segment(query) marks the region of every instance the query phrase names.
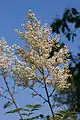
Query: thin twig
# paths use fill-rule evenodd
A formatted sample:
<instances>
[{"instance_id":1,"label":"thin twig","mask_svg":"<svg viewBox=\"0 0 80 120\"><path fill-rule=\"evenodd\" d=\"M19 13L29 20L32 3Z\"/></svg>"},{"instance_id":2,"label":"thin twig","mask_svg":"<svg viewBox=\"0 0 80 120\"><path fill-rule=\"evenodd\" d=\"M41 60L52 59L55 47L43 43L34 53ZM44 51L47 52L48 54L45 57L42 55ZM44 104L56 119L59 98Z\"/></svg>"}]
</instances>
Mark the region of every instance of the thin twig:
<instances>
[{"instance_id":1,"label":"thin twig","mask_svg":"<svg viewBox=\"0 0 80 120\"><path fill-rule=\"evenodd\" d=\"M35 92L33 93L35 93L39 96L44 100L47 102L48 102L46 98L45 98L39 93L32 87L29 85L28 86L29 88Z\"/></svg>"},{"instance_id":2,"label":"thin twig","mask_svg":"<svg viewBox=\"0 0 80 120\"><path fill-rule=\"evenodd\" d=\"M11 99L4 95L0 94L1 97L5 98L10 101L12 102L12 99Z\"/></svg>"},{"instance_id":3,"label":"thin twig","mask_svg":"<svg viewBox=\"0 0 80 120\"><path fill-rule=\"evenodd\" d=\"M3 76L4 80L5 83L9 94L11 97L12 101L14 104L17 110L18 109L19 109L13 96L8 85L7 80L6 82L6 78L7 77ZM19 110L17 111L21 119L22 120L23 120L22 115L21 115Z\"/></svg>"},{"instance_id":4,"label":"thin twig","mask_svg":"<svg viewBox=\"0 0 80 120\"><path fill-rule=\"evenodd\" d=\"M55 90L56 89L53 89L49 96L50 97L51 97Z\"/></svg>"}]
</instances>

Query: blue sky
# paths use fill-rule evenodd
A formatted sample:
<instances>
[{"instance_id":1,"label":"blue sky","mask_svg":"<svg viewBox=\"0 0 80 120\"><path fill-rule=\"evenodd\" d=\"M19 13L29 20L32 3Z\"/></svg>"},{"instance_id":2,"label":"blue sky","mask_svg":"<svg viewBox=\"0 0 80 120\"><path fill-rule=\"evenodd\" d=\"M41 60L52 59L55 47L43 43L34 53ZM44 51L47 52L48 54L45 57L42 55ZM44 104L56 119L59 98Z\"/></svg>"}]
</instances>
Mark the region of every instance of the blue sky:
<instances>
[{"instance_id":1,"label":"blue sky","mask_svg":"<svg viewBox=\"0 0 80 120\"><path fill-rule=\"evenodd\" d=\"M21 24L26 22L26 18L28 11L28 9L30 9L36 14L37 18L41 20L41 24L43 25L44 23L48 23L50 25L52 23L53 19L57 17L58 16L62 16L62 12L63 13L65 8L69 8L73 7L80 11L80 0L0 0L0 38L3 37L7 41L9 45L16 43L17 44L21 44L23 47L23 41L18 40L17 35L14 31L15 27L16 28L20 29L21 27L20 26ZM1 98L0 99L0 119L3 120L15 120L13 119L17 120L17 116L16 115L14 116L15 115L7 116L9 115L5 116L4 115L3 105L5 102L5 100ZM26 93L26 90L24 94L23 93L23 91L19 93L19 95L21 100L20 101L20 105L22 101L23 102L26 103L27 100L27 103L31 102L31 98L30 97L26 98L25 102L24 99L25 99L25 95L28 96L29 96L29 92ZM71 47L71 43L69 43L65 41L69 46L70 50L74 52L75 54L78 51L77 46L78 44L79 46L79 42L75 42ZM79 39L79 36L78 35L77 40ZM22 93L24 95L22 98ZM35 102L35 101L36 100L32 101ZM75 47L74 45L75 43Z\"/></svg>"}]
</instances>

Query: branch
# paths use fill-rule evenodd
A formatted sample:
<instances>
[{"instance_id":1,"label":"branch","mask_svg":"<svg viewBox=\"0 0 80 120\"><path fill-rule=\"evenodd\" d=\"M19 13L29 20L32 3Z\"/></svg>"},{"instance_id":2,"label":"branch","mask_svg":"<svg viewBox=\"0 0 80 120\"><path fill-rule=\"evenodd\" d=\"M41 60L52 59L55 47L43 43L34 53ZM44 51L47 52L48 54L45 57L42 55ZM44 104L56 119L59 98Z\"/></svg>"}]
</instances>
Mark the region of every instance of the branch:
<instances>
[{"instance_id":1,"label":"branch","mask_svg":"<svg viewBox=\"0 0 80 120\"><path fill-rule=\"evenodd\" d=\"M49 96L50 98L52 96L55 90L56 89L53 89Z\"/></svg>"},{"instance_id":2,"label":"branch","mask_svg":"<svg viewBox=\"0 0 80 120\"><path fill-rule=\"evenodd\" d=\"M50 99L48 91L47 86L44 80L46 94L47 95L48 103L49 106L51 111L53 120L55 120L54 112L53 111L52 106L50 102Z\"/></svg>"},{"instance_id":3,"label":"branch","mask_svg":"<svg viewBox=\"0 0 80 120\"><path fill-rule=\"evenodd\" d=\"M44 78L44 85L46 93L47 99L48 100L46 100L50 108L52 115L53 120L55 120L54 112L53 111L52 106L50 102L50 97L52 94L49 95L47 88L46 81L46 80L52 71L54 69L51 70L49 74L45 77L44 75L44 71L43 67L41 72L41 69L38 68L39 72L40 71ZM53 93L53 92L52 91L52 93Z\"/></svg>"},{"instance_id":4,"label":"branch","mask_svg":"<svg viewBox=\"0 0 80 120\"><path fill-rule=\"evenodd\" d=\"M6 82L6 78L7 77L3 76L4 80L5 83L9 94L11 97L12 101L14 104L17 110L18 109L19 109L13 96L8 85L7 80ZM21 120L23 120L22 115L21 116L20 111L18 111L19 117L20 115Z\"/></svg>"},{"instance_id":5,"label":"branch","mask_svg":"<svg viewBox=\"0 0 80 120\"><path fill-rule=\"evenodd\" d=\"M32 87L29 85L27 86L32 90L40 97L47 102L48 102L47 99L46 99L39 93Z\"/></svg>"},{"instance_id":6,"label":"branch","mask_svg":"<svg viewBox=\"0 0 80 120\"><path fill-rule=\"evenodd\" d=\"M3 97L12 102L12 99L11 99L4 95L0 94L1 97Z\"/></svg>"}]
</instances>

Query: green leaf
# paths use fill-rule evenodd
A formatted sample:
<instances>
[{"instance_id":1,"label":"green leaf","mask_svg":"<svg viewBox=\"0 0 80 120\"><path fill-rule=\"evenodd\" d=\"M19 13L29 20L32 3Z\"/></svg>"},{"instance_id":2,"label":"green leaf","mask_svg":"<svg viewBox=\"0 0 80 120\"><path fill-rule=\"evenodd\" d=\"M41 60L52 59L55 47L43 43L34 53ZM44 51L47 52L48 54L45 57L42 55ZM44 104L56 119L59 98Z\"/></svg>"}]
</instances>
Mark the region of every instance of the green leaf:
<instances>
[{"instance_id":1,"label":"green leaf","mask_svg":"<svg viewBox=\"0 0 80 120\"><path fill-rule=\"evenodd\" d=\"M31 109L37 109L41 107L41 105L39 104L32 105L30 104L25 106L26 107L27 107Z\"/></svg>"},{"instance_id":2,"label":"green leaf","mask_svg":"<svg viewBox=\"0 0 80 120\"><path fill-rule=\"evenodd\" d=\"M39 116L34 116L36 117L28 118L28 120L30 119L31 120L35 120L39 118Z\"/></svg>"},{"instance_id":3,"label":"green leaf","mask_svg":"<svg viewBox=\"0 0 80 120\"><path fill-rule=\"evenodd\" d=\"M5 103L3 107L4 109L12 105L13 104L9 101L6 103Z\"/></svg>"},{"instance_id":4,"label":"green leaf","mask_svg":"<svg viewBox=\"0 0 80 120\"><path fill-rule=\"evenodd\" d=\"M76 21L75 27L76 29L80 27L80 19L79 17Z\"/></svg>"},{"instance_id":5,"label":"green leaf","mask_svg":"<svg viewBox=\"0 0 80 120\"><path fill-rule=\"evenodd\" d=\"M77 114L76 112L72 111L62 110L64 111L60 111L55 115L60 116L64 118L67 118L71 116L73 116Z\"/></svg>"},{"instance_id":6,"label":"green leaf","mask_svg":"<svg viewBox=\"0 0 80 120\"><path fill-rule=\"evenodd\" d=\"M40 109L35 108L30 111L33 111L38 110Z\"/></svg>"},{"instance_id":7,"label":"green leaf","mask_svg":"<svg viewBox=\"0 0 80 120\"><path fill-rule=\"evenodd\" d=\"M22 110L22 108L17 109L11 110L5 113L5 114L14 113L18 112Z\"/></svg>"},{"instance_id":8,"label":"green leaf","mask_svg":"<svg viewBox=\"0 0 80 120\"><path fill-rule=\"evenodd\" d=\"M35 106L34 104L34 108L40 108L42 106L40 104L36 104Z\"/></svg>"},{"instance_id":9,"label":"green leaf","mask_svg":"<svg viewBox=\"0 0 80 120\"><path fill-rule=\"evenodd\" d=\"M39 96L37 94L33 93L32 92L32 97Z\"/></svg>"},{"instance_id":10,"label":"green leaf","mask_svg":"<svg viewBox=\"0 0 80 120\"><path fill-rule=\"evenodd\" d=\"M59 113L55 114L60 117L63 117L63 114Z\"/></svg>"},{"instance_id":11,"label":"green leaf","mask_svg":"<svg viewBox=\"0 0 80 120\"><path fill-rule=\"evenodd\" d=\"M64 14L63 13L63 18L61 19L66 20L68 19L68 15L70 11L70 10L66 8Z\"/></svg>"},{"instance_id":12,"label":"green leaf","mask_svg":"<svg viewBox=\"0 0 80 120\"><path fill-rule=\"evenodd\" d=\"M42 118L44 118L44 115L42 114L38 115Z\"/></svg>"},{"instance_id":13,"label":"green leaf","mask_svg":"<svg viewBox=\"0 0 80 120\"><path fill-rule=\"evenodd\" d=\"M66 114L67 116L71 116L76 114L78 113L71 111L73 112L67 111Z\"/></svg>"},{"instance_id":14,"label":"green leaf","mask_svg":"<svg viewBox=\"0 0 80 120\"><path fill-rule=\"evenodd\" d=\"M77 10L74 8L72 8L72 12L74 15L78 14Z\"/></svg>"},{"instance_id":15,"label":"green leaf","mask_svg":"<svg viewBox=\"0 0 80 120\"><path fill-rule=\"evenodd\" d=\"M46 117L47 120L50 120L51 117L48 115Z\"/></svg>"},{"instance_id":16,"label":"green leaf","mask_svg":"<svg viewBox=\"0 0 80 120\"><path fill-rule=\"evenodd\" d=\"M32 109L33 109L33 105L29 104L29 105L24 106Z\"/></svg>"}]
</instances>

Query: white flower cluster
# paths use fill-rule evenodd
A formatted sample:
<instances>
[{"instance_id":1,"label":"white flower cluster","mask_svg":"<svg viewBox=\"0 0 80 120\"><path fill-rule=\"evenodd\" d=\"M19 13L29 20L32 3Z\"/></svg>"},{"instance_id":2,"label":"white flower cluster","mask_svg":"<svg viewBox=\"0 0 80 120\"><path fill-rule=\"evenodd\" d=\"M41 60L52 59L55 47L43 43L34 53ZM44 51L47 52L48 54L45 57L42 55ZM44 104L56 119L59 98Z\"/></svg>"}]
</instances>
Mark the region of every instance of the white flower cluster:
<instances>
[{"instance_id":1,"label":"white flower cluster","mask_svg":"<svg viewBox=\"0 0 80 120\"><path fill-rule=\"evenodd\" d=\"M15 54L15 49L12 48L16 47L16 49L20 49L20 47L16 45L12 45L12 47L8 46L6 41L4 40L0 40L0 73L4 75L5 73L5 75L14 77L15 80L16 78L16 82L19 86L20 80L23 86L25 83L27 85L29 81L30 80L35 78L35 74L30 67L27 67L25 62L21 62L17 57ZM22 82L23 80L23 84Z\"/></svg>"},{"instance_id":2,"label":"white flower cluster","mask_svg":"<svg viewBox=\"0 0 80 120\"><path fill-rule=\"evenodd\" d=\"M16 49L20 55L24 60L30 64L31 68L35 70L39 70L42 74L42 71L49 70L50 72L49 76L48 77L52 76L53 78L53 82L52 80L46 78L46 80L49 85L49 83L51 84L55 87L59 90L63 90L69 88L71 85L67 79L72 76L69 74L69 70L64 65L69 62L68 55L69 57L69 52L67 46L65 45L57 51L54 51L54 55L53 56L49 58L50 53L52 49L52 47L56 47L57 50L60 46L59 41L59 36L56 36L56 38L51 37L51 28L47 28L46 23L42 28L40 25L40 21L36 19L35 15L30 9L28 12L28 21L26 25L23 25L23 27L25 30L25 32L21 32L18 30L16 30L20 37L21 38L25 40L26 40L26 50L22 49ZM64 67L62 68L59 67L60 64ZM53 84L54 82L55 80L55 86Z\"/></svg>"},{"instance_id":3,"label":"white flower cluster","mask_svg":"<svg viewBox=\"0 0 80 120\"><path fill-rule=\"evenodd\" d=\"M68 66L63 66L65 67L61 69L58 67L54 68L52 72L51 73L51 74L54 78L55 82L55 87L56 85L57 90L63 90L69 88L71 85L71 83L70 83L68 78L72 76L68 73L70 72L68 68ZM54 84L52 84L53 85L54 87Z\"/></svg>"},{"instance_id":4,"label":"white flower cluster","mask_svg":"<svg viewBox=\"0 0 80 120\"><path fill-rule=\"evenodd\" d=\"M25 86L26 85L27 86L30 80L34 79L36 76L35 74L29 66L28 68L24 62L20 62L19 60L17 61L15 61L15 65L11 67L13 68L11 70L13 74L14 76L15 74L14 78L16 78L17 82L16 82L19 87L19 85L22 86L20 85Z\"/></svg>"},{"instance_id":5,"label":"white flower cluster","mask_svg":"<svg viewBox=\"0 0 80 120\"><path fill-rule=\"evenodd\" d=\"M11 47L8 46L5 40L0 40L0 71L3 71L4 73L5 69L7 73L12 64L12 62L15 58L13 54L13 52L11 48Z\"/></svg>"},{"instance_id":6,"label":"white flower cluster","mask_svg":"<svg viewBox=\"0 0 80 120\"><path fill-rule=\"evenodd\" d=\"M65 44L64 46L60 48L59 40L59 36L57 34L56 38L51 37L51 28L47 28L47 26L45 25L41 27L40 25L40 21L36 19L35 14L30 10L29 9L28 16L28 20L27 24L23 25L23 28L26 30L23 32L18 31L20 30L16 30L20 37L21 38L25 40L26 40L26 45L25 49L20 47L21 46L13 45L10 49L10 47L6 45L5 41L1 41L0 44L0 70L9 68L10 65L11 67L11 74L13 74L17 81L17 84L21 86L28 86L31 80L35 80L36 83L38 80L44 83L44 79L42 78L45 78L45 82L53 86L58 90L63 90L69 88L71 85L67 78L71 77L71 75L69 73L68 67L67 69L65 66L65 64L69 62L68 55L69 57L69 52L67 47ZM53 46L56 50L57 48L56 52L54 49L54 53L52 57L50 57L50 53L52 49ZM49 73L48 77L46 77L47 70ZM64 68L59 67L61 64L63 67ZM19 56L21 59L16 58ZM20 61L24 60L24 62L22 62ZM16 55L17 53L17 57L15 57ZM29 64L28 66L26 65ZM14 55L13 53L14 51ZM39 72L40 74L38 74ZM50 79L51 77L51 81ZM41 78L40 76L41 75Z\"/></svg>"}]
</instances>

